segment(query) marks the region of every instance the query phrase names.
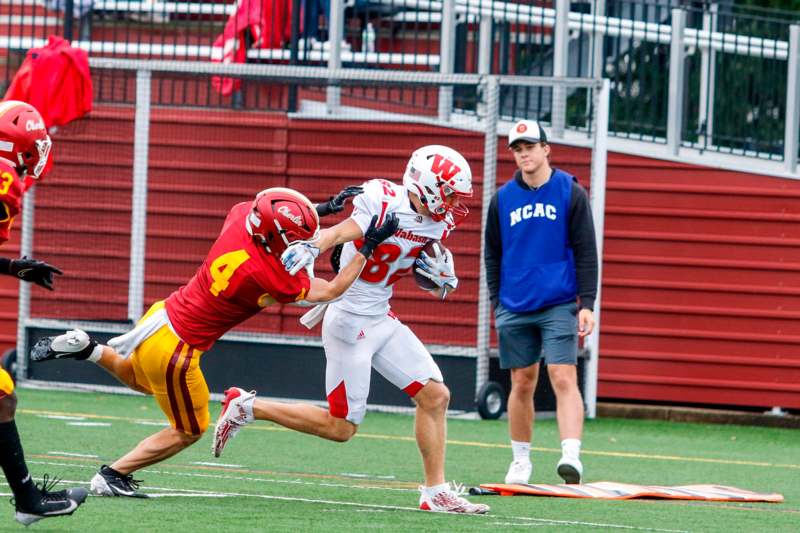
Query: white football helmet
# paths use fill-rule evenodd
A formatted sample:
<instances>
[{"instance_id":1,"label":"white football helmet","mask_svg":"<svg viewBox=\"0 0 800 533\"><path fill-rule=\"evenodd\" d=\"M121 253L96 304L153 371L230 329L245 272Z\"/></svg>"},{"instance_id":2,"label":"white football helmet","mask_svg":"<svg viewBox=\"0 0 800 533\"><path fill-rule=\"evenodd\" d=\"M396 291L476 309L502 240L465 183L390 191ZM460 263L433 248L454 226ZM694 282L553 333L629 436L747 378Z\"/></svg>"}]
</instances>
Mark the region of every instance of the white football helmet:
<instances>
[{"instance_id":1,"label":"white football helmet","mask_svg":"<svg viewBox=\"0 0 800 533\"><path fill-rule=\"evenodd\" d=\"M450 211L454 218L463 218L469 212L465 204L451 206L444 199L451 195L456 195L459 199L472 197L471 172L468 162L458 152L448 147L439 145L429 145L418 149L414 152L409 160L403 179L403 185L411 192L417 195L430 212L432 218L436 221L443 220Z\"/></svg>"}]
</instances>

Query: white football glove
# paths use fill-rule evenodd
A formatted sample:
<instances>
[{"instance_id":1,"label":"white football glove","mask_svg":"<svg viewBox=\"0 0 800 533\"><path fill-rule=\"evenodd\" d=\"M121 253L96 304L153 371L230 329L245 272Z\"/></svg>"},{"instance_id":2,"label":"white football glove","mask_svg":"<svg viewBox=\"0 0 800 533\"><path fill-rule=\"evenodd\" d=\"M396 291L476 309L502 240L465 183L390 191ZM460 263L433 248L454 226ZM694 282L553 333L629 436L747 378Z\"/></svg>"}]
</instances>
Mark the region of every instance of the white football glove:
<instances>
[{"instance_id":1,"label":"white football glove","mask_svg":"<svg viewBox=\"0 0 800 533\"><path fill-rule=\"evenodd\" d=\"M307 242L298 242L289 246L281 255L281 261L285 269L293 276L302 269L305 268L309 271L309 275L313 278L313 265L320 252L319 248Z\"/></svg>"},{"instance_id":2,"label":"white football glove","mask_svg":"<svg viewBox=\"0 0 800 533\"><path fill-rule=\"evenodd\" d=\"M458 279L455 274L453 257L451 252L446 249L442 253L442 249L437 243L433 243L434 254L433 258L422 251L415 262L416 266L415 271L421 275L429 279L442 289L442 299L446 298L446 294L456 289L458 285Z\"/></svg>"}]
</instances>

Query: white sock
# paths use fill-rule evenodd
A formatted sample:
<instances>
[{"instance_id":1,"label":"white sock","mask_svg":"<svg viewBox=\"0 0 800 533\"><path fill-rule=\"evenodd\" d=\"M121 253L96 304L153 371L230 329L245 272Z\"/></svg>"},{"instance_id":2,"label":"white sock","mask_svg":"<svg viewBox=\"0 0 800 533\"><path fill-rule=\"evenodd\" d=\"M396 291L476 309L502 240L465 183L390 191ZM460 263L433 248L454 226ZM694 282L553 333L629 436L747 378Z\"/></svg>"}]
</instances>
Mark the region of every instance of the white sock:
<instances>
[{"instance_id":1,"label":"white sock","mask_svg":"<svg viewBox=\"0 0 800 533\"><path fill-rule=\"evenodd\" d=\"M569 438L562 440L561 444L562 450L562 455L571 458L578 459L580 454L581 443L582 442L578 439Z\"/></svg>"},{"instance_id":2,"label":"white sock","mask_svg":"<svg viewBox=\"0 0 800 533\"><path fill-rule=\"evenodd\" d=\"M97 344L90 355L88 356L87 360L96 364L101 358L104 346L99 344Z\"/></svg>"},{"instance_id":3,"label":"white sock","mask_svg":"<svg viewBox=\"0 0 800 533\"><path fill-rule=\"evenodd\" d=\"M255 397L253 397L241 403L241 405L245 412L246 420L248 423L254 421L254 416L253 409Z\"/></svg>"},{"instance_id":4,"label":"white sock","mask_svg":"<svg viewBox=\"0 0 800 533\"><path fill-rule=\"evenodd\" d=\"M511 444L514 462L530 462L530 452L531 444L528 442L524 442L511 440Z\"/></svg>"},{"instance_id":5,"label":"white sock","mask_svg":"<svg viewBox=\"0 0 800 533\"><path fill-rule=\"evenodd\" d=\"M424 487L423 489L429 498L433 498L436 494L450 490L450 485L446 481L445 483L429 487Z\"/></svg>"}]
</instances>

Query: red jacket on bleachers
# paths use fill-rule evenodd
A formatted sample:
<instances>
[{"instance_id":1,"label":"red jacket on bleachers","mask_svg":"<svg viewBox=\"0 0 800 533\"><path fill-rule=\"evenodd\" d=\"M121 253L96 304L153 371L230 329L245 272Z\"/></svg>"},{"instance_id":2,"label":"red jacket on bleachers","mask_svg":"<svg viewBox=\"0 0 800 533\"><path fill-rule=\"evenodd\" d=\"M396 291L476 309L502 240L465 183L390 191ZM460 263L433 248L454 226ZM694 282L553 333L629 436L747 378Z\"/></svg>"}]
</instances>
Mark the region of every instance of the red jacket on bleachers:
<instances>
[{"instance_id":1,"label":"red jacket on bleachers","mask_svg":"<svg viewBox=\"0 0 800 533\"><path fill-rule=\"evenodd\" d=\"M45 46L29 50L23 63L17 72L4 98L19 100L32 104L40 113L47 127L66 124L88 113L92 109L93 89L86 52L70 46L69 42L57 36L50 36Z\"/></svg>"},{"instance_id":2,"label":"red jacket on bleachers","mask_svg":"<svg viewBox=\"0 0 800 533\"><path fill-rule=\"evenodd\" d=\"M291 17L292 3L288 0L239 0L237 10L229 18L222 33L215 40L212 46L211 62L234 63L245 63L247 50L244 32L249 30L253 41L252 48L257 49L280 48L289 40L291 33ZM213 76L212 86L223 96L228 96L240 88L240 79Z\"/></svg>"}]
</instances>

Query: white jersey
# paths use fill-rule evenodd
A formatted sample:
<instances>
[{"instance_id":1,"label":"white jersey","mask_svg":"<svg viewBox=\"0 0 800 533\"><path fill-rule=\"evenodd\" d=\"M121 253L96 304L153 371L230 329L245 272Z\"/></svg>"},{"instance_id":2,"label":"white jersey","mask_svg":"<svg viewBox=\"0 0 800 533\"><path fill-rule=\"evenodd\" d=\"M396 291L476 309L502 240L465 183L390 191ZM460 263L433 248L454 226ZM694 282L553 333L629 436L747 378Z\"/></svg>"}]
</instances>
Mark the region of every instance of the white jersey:
<instances>
[{"instance_id":1,"label":"white jersey","mask_svg":"<svg viewBox=\"0 0 800 533\"><path fill-rule=\"evenodd\" d=\"M374 179L363 184L364 192L354 198L351 217L363 231L367 230L373 215L379 215L378 224L382 223L388 214L393 213L399 218L398 230L376 248L359 277L340 300L332 304L353 314L366 315L385 315L390 310L389 301L393 292L393 284L405 275L412 273L415 259L429 240L443 240L454 227L449 219L437 222L416 212L411 205L406 187L381 179ZM339 264L348 264L356 252L360 241L345 243Z\"/></svg>"}]
</instances>

